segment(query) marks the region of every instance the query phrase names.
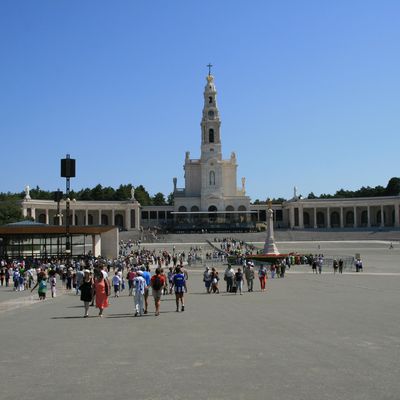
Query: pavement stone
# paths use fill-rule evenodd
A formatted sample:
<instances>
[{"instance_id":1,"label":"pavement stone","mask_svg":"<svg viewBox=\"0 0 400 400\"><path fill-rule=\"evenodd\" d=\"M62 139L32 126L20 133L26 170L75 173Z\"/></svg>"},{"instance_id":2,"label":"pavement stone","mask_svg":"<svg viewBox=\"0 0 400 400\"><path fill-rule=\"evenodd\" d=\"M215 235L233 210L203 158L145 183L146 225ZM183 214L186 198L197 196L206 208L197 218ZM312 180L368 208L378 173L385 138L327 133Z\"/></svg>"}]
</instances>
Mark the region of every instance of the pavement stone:
<instances>
[{"instance_id":1,"label":"pavement stone","mask_svg":"<svg viewBox=\"0 0 400 400\"><path fill-rule=\"evenodd\" d=\"M268 279L266 293L258 291L242 295L226 294L221 280L221 295L204 294L201 265L190 269L185 312L176 313L173 295L163 298L160 317L154 317L154 304L150 302L150 314L139 318L133 317L133 299L125 293L118 299L112 298L104 318L97 318L95 308L90 309L91 318L83 319L83 308L78 296L70 292L42 302L34 300L18 308L0 311L0 355L1 399L69 399L73 396L92 399L128 398L139 399L260 399L310 400L315 399L339 400L400 399L400 327L398 314L400 301L399 249L389 250L386 243L331 243L320 249L325 253L362 253L366 273L346 273L340 276L323 271L322 275L312 275L306 266L292 268L284 279ZM7 293L0 287L0 305L7 301L30 297L26 294ZM306 246L301 243L289 243L291 248Z\"/></svg>"}]
</instances>

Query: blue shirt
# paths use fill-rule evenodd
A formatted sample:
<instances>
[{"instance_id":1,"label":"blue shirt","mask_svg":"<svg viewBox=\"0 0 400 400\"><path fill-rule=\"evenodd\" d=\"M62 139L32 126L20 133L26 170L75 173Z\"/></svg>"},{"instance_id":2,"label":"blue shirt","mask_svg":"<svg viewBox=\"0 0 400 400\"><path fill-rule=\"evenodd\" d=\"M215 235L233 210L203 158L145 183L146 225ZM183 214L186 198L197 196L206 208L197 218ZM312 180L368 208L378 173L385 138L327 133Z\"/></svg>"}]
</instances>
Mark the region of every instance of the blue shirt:
<instances>
[{"instance_id":1,"label":"blue shirt","mask_svg":"<svg viewBox=\"0 0 400 400\"><path fill-rule=\"evenodd\" d=\"M143 271L143 274L142 275L145 280L146 284L146 286L149 286L150 285L151 277L150 273L147 271Z\"/></svg>"},{"instance_id":2,"label":"blue shirt","mask_svg":"<svg viewBox=\"0 0 400 400\"><path fill-rule=\"evenodd\" d=\"M175 275L174 274L173 280L175 291L176 292L183 292L185 287L185 278L184 274L180 273Z\"/></svg>"}]
</instances>

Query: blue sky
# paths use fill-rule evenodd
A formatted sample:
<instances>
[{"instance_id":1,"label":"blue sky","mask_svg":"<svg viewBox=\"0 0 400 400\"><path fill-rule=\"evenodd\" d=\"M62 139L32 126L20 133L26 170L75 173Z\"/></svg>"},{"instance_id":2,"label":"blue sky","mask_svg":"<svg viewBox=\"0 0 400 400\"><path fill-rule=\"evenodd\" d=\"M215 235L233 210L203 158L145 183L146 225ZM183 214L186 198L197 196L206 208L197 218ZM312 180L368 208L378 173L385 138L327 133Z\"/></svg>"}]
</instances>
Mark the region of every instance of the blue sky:
<instances>
[{"instance_id":1,"label":"blue sky","mask_svg":"<svg viewBox=\"0 0 400 400\"><path fill-rule=\"evenodd\" d=\"M200 156L200 124L207 64L211 61L218 93L218 103L222 121L221 132L224 157L236 150L238 161L238 187L242 176L246 177L247 194L254 200L270 197L291 197L295 184L301 194L333 193L340 188L355 190L362 186L385 185L392 176L399 176L400 112L400 2L387 0L219 1L141 1L1 0L0 5L0 132L2 153L0 191L21 191L26 184L49 190L65 187L59 169L60 159L68 153L77 160L77 177L71 181L73 189L98 185L117 187L121 183L143 184L151 194L161 191L167 195L172 191L172 177L178 177L178 187L183 187L183 162L187 149L195 159Z\"/></svg>"}]
</instances>

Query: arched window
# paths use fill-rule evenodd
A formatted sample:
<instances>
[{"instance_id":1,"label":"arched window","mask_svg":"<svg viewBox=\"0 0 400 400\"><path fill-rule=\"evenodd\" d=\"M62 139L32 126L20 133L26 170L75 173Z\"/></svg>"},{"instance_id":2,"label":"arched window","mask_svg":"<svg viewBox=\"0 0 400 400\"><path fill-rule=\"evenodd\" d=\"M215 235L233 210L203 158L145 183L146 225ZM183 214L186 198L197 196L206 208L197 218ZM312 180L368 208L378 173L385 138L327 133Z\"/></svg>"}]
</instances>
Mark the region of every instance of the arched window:
<instances>
[{"instance_id":1,"label":"arched window","mask_svg":"<svg viewBox=\"0 0 400 400\"><path fill-rule=\"evenodd\" d=\"M88 221L87 225L93 225L94 223L94 219L92 214L88 214Z\"/></svg>"},{"instance_id":2,"label":"arched window","mask_svg":"<svg viewBox=\"0 0 400 400\"><path fill-rule=\"evenodd\" d=\"M211 185L215 185L215 173L214 171L210 171L209 178L209 184Z\"/></svg>"},{"instance_id":3,"label":"arched window","mask_svg":"<svg viewBox=\"0 0 400 400\"><path fill-rule=\"evenodd\" d=\"M46 215L44 214L40 214L38 218L38 222L41 223L45 224L46 222Z\"/></svg>"},{"instance_id":4,"label":"arched window","mask_svg":"<svg viewBox=\"0 0 400 400\"><path fill-rule=\"evenodd\" d=\"M120 214L116 214L114 218L114 225L122 228L124 225L123 220L123 216Z\"/></svg>"},{"instance_id":5,"label":"arched window","mask_svg":"<svg viewBox=\"0 0 400 400\"><path fill-rule=\"evenodd\" d=\"M340 225L340 216L338 212L335 211L331 213L331 226L332 228L339 227Z\"/></svg>"},{"instance_id":6,"label":"arched window","mask_svg":"<svg viewBox=\"0 0 400 400\"><path fill-rule=\"evenodd\" d=\"M209 207L208 210L210 212L209 217L209 221L211 222L215 222L217 219L217 214L215 212L217 211L217 207L212 205L212 206Z\"/></svg>"},{"instance_id":7,"label":"arched window","mask_svg":"<svg viewBox=\"0 0 400 400\"><path fill-rule=\"evenodd\" d=\"M325 216L323 212L317 212L317 226L318 228L322 228L325 227Z\"/></svg>"},{"instance_id":8,"label":"arched window","mask_svg":"<svg viewBox=\"0 0 400 400\"><path fill-rule=\"evenodd\" d=\"M214 131L211 127L209 130L209 143L214 143Z\"/></svg>"},{"instance_id":9,"label":"arched window","mask_svg":"<svg viewBox=\"0 0 400 400\"><path fill-rule=\"evenodd\" d=\"M368 226L368 212L367 210L363 210L361 213L361 226ZM354 221L353 222L354 224Z\"/></svg>"},{"instance_id":10,"label":"arched window","mask_svg":"<svg viewBox=\"0 0 400 400\"><path fill-rule=\"evenodd\" d=\"M108 216L106 214L102 214L101 217L101 225L108 225Z\"/></svg>"},{"instance_id":11,"label":"arched window","mask_svg":"<svg viewBox=\"0 0 400 400\"><path fill-rule=\"evenodd\" d=\"M353 226L354 224L354 212L352 211L348 211L346 214L346 226Z\"/></svg>"},{"instance_id":12,"label":"arched window","mask_svg":"<svg viewBox=\"0 0 400 400\"><path fill-rule=\"evenodd\" d=\"M234 207L230 205L228 206L227 206L225 210L229 213L227 213L225 214L225 218L228 222L233 220L234 218L234 214L232 212L234 211Z\"/></svg>"},{"instance_id":13,"label":"arched window","mask_svg":"<svg viewBox=\"0 0 400 400\"><path fill-rule=\"evenodd\" d=\"M303 221L304 227L310 227L310 215L309 213L304 211L303 214Z\"/></svg>"}]
</instances>

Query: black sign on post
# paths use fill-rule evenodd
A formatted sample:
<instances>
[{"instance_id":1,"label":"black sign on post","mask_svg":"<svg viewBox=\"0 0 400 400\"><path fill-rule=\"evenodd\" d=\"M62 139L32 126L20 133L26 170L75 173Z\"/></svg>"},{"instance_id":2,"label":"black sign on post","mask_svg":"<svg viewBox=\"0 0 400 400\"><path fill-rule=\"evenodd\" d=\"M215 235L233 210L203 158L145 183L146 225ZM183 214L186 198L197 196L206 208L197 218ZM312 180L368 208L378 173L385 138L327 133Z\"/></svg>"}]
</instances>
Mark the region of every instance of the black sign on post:
<instances>
[{"instance_id":1,"label":"black sign on post","mask_svg":"<svg viewBox=\"0 0 400 400\"><path fill-rule=\"evenodd\" d=\"M61 177L68 178L72 178L76 176L75 171L75 159L70 159L68 154L66 159L61 159Z\"/></svg>"},{"instance_id":2,"label":"black sign on post","mask_svg":"<svg viewBox=\"0 0 400 400\"><path fill-rule=\"evenodd\" d=\"M66 214L65 222L66 228L66 239L65 250L67 261L67 265L69 262L69 257L72 252L71 246L70 229L70 197L69 199L70 191L70 178L75 177L75 159L71 159L69 154L67 154L65 159L61 159L61 177L66 178Z\"/></svg>"}]
</instances>

